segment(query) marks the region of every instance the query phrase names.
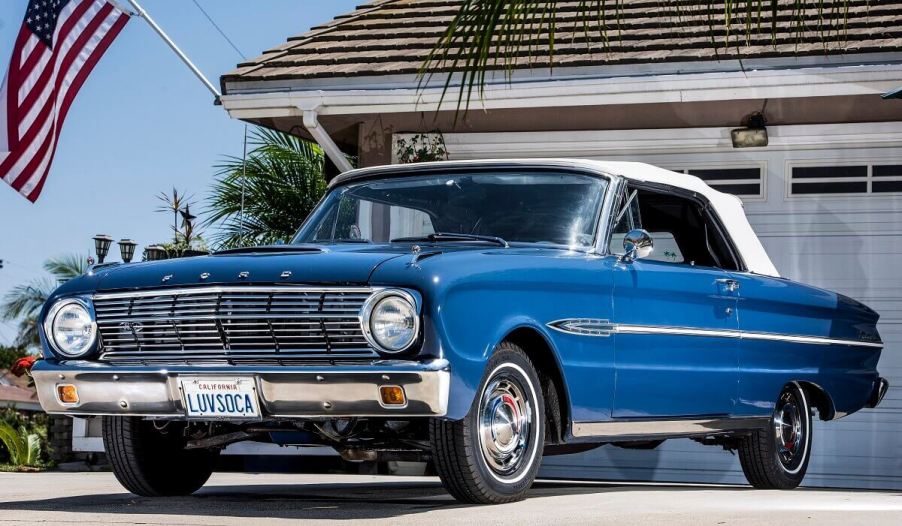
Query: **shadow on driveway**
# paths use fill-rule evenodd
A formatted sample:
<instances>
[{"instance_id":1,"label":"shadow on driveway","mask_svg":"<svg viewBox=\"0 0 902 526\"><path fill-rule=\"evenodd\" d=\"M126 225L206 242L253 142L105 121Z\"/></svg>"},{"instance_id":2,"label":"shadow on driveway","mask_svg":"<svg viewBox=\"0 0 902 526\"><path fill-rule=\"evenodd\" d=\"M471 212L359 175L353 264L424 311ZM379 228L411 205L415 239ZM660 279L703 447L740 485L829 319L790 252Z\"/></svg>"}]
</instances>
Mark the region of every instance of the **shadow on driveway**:
<instances>
[{"instance_id":1,"label":"shadow on driveway","mask_svg":"<svg viewBox=\"0 0 902 526\"><path fill-rule=\"evenodd\" d=\"M464 509L472 506L459 503L449 496L438 482L426 480L422 482L385 482L269 485L251 484L244 486L215 485L201 490L191 497L143 498L127 493L94 494L67 497L0 502L0 511L23 511L211 517L219 516L258 518L352 520L393 518L439 509ZM530 499L569 495L606 494L640 489L644 491L672 491L677 487L623 485L600 483L544 482L536 482L529 494ZM679 486L679 491L704 490L710 491L718 488ZM722 488L729 491L735 491L739 488Z\"/></svg>"}]
</instances>

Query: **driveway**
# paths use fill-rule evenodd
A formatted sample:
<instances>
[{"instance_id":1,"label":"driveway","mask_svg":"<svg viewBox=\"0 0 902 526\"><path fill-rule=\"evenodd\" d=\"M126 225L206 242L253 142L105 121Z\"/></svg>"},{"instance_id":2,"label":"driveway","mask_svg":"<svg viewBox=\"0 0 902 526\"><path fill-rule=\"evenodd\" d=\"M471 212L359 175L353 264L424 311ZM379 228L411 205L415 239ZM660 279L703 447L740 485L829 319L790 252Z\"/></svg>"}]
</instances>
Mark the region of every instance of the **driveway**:
<instances>
[{"instance_id":1,"label":"driveway","mask_svg":"<svg viewBox=\"0 0 902 526\"><path fill-rule=\"evenodd\" d=\"M527 501L494 507L459 505L446 494L435 478L343 475L215 474L206 487L193 497L160 499L139 498L123 491L110 473L58 473L20 474L0 473L0 523L83 524L111 523L235 525L295 523L300 518L321 523L326 521L383 524L571 524L602 523L607 525L684 524L809 524L813 525L902 524L902 492L837 491L833 490L757 491L742 487L538 481Z\"/></svg>"}]
</instances>

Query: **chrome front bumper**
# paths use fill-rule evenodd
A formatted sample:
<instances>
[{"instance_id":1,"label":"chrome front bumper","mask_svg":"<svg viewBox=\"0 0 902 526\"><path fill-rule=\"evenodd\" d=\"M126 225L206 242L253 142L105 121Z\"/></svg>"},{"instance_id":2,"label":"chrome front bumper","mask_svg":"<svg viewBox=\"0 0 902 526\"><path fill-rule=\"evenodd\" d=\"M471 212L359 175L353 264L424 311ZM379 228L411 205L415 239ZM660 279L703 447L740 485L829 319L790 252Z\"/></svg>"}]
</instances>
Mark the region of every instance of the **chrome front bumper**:
<instances>
[{"instance_id":1,"label":"chrome front bumper","mask_svg":"<svg viewBox=\"0 0 902 526\"><path fill-rule=\"evenodd\" d=\"M142 416L182 420L186 414L178 380L185 378L219 378L224 379L253 378L256 383L263 418L313 418L346 417L443 416L447 413L450 376L447 360L435 360L428 362L396 361L381 361L366 365L319 366L175 366L165 367L143 366L117 366L89 361L37 362L32 372L42 407L47 413L78 416L101 415ZM384 406L380 401L379 386L394 385L403 387L407 398L405 406ZM79 398L78 404L64 404L59 400L57 386L66 384L75 385Z\"/></svg>"}]
</instances>

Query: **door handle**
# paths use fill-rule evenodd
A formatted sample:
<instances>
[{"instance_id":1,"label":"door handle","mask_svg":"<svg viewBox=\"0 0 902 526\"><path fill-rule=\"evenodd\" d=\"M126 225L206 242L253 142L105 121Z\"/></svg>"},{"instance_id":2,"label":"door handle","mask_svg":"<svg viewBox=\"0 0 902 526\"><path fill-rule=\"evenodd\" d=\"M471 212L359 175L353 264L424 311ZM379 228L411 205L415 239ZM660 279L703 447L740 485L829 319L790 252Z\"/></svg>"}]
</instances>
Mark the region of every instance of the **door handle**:
<instances>
[{"instance_id":1,"label":"door handle","mask_svg":"<svg viewBox=\"0 0 902 526\"><path fill-rule=\"evenodd\" d=\"M725 289L729 292L734 292L738 291L740 287L740 283L734 279L725 278L721 278L716 280L717 283L723 285Z\"/></svg>"}]
</instances>

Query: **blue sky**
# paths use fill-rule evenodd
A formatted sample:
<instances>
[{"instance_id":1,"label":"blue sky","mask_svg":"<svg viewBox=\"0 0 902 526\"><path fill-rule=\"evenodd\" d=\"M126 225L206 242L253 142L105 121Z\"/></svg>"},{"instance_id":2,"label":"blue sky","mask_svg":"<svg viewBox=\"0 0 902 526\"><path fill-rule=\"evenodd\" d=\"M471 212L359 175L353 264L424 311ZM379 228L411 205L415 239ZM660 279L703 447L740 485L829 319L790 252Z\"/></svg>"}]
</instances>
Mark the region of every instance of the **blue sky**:
<instances>
[{"instance_id":1,"label":"blue sky","mask_svg":"<svg viewBox=\"0 0 902 526\"><path fill-rule=\"evenodd\" d=\"M169 215L153 212L159 203L154 196L175 186L202 199L211 183L214 163L224 155L241 155L244 124L230 119L223 109L212 104L212 96L140 18L131 20L92 73L73 104L63 128L55 160L41 198L34 205L0 182L0 258L6 262L0 273L0 296L20 282L44 275L40 265L47 257L76 252L93 253L92 235L105 232L118 239L129 236L142 246L169 239ZM363 0L198 0L203 7L245 55L251 57L341 13L349 12ZM217 86L219 75L233 68L241 59L190 0L141 0L142 5ZM0 61L5 72L15 37L22 23L27 0L6 0L0 4ZM0 343L8 343L14 338L13 324L0 324Z\"/></svg>"}]
</instances>

